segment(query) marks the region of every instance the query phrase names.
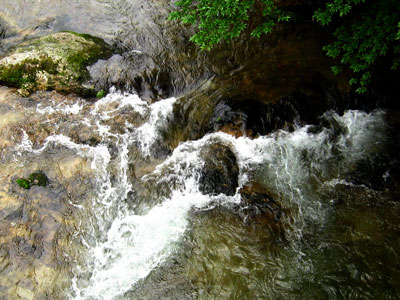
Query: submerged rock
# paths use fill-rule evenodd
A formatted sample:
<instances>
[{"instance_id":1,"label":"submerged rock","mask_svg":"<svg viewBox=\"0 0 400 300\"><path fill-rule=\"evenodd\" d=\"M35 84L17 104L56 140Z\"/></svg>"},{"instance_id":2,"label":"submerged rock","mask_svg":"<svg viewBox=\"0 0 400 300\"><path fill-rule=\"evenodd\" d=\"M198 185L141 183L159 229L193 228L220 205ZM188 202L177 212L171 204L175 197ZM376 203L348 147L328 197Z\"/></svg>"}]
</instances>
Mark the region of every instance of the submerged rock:
<instances>
[{"instance_id":1,"label":"submerged rock","mask_svg":"<svg viewBox=\"0 0 400 300\"><path fill-rule=\"evenodd\" d=\"M26 155L23 159L25 163L15 162L0 163L0 255L2 259L0 299L45 299L51 294L53 299L67 299L67 289L70 285L70 277L69 270L65 267L80 245L72 234L82 221L89 218L79 215L80 219L74 214L83 212L78 210L76 206L91 198L93 172L87 160L66 150L57 152L48 152L33 159ZM26 177L37 181L37 185L44 183L44 176L51 178L52 186L47 188L36 187L26 190L18 187L10 174L20 173L32 174ZM43 172L37 172L39 166L43 167Z\"/></svg>"},{"instance_id":2,"label":"submerged rock","mask_svg":"<svg viewBox=\"0 0 400 300\"><path fill-rule=\"evenodd\" d=\"M241 188L239 192L241 196L242 202L245 206L251 205L257 210L272 220L279 221L283 214L283 210L281 206L274 199L270 192L266 189L260 185L256 183L252 183Z\"/></svg>"},{"instance_id":3,"label":"submerged rock","mask_svg":"<svg viewBox=\"0 0 400 300\"><path fill-rule=\"evenodd\" d=\"M224 99L217 104L210 119L208 126L208 131L222 131L237 137L242 136L255 137L267 134L275 130L282 129L291 130L295 121L299 117L299 113L295 101L290 101L283 99L272 104L264 104L256 100L243 97L232 98Z\"/></svg>"},{"instance_id":4,"label":"submerged rock","mask_svg":"<svg viewBox=\"0 0 400 300\"><path fill-rule=\"evenodd\" d=\"M243 219L250 224L256 224L263 227L266 230L272 233L281 240L285 240L285 229L290 228L291 224L290 212L286 209L276 200L279 198L263 186L255 182L242 186L239 191L241 198L241 202L237 210Z\"/></svg>"},{"instance_id":5,"label":"submerged rock","mask_svg":"<svg viewBox=\"0 0 400 300\"><path fill-rule=\"evenodd\" d=\"M235 154L229 149L231 148L219 143L208 146L210 147L204 149L201 154L205 162L199 181L199 188L202 193L216 195L222 193L229 195L234 195L238 186L238 180L239 170Z\"/></svg>"},{"instance_id":6,"label":"submerged rock","mask_svg":"<svg viewBox=\"0 0 400 300\"><path fill-rule=\"evenodd\" d=\"M102 39L85 34L80 34L72 32L61 32L37 38L31 39L9 49L5 57L0 60L0 83L19 88L19 93L23 96L27 96L34 91L39 90L55 90L67 93L76 93L85 96L96 96L96 91L83 86L83 82L89 78L89 73L86 67L94 63L101 58L107 58L111 56L112 52L111 48Z\"/></svg>"}]
</instances>

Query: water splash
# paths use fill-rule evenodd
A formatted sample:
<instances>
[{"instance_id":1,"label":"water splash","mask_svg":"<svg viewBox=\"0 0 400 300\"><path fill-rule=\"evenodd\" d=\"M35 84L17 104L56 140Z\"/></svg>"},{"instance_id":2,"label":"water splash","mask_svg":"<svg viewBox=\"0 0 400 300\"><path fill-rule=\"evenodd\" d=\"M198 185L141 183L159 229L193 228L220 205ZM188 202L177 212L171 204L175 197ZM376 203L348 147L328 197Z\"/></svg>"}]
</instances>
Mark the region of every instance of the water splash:
<instances>
[{"instance_id":1,"label":"water splash","mask_svg":"<svg viewBox=\"0 0 400 300\"><path fill-rule=\"evenodd\" d=\"M173 105L176 101L176 98L167 98L169 99L162 100L155 103L150 106L151 113L148 122L147 122L137 129L137 140L140 145L140 149L145 157L149 157L152 153L151 148L157 141L159 138L160 129L164 128L167 124L168 118L172 113Z\"/></svg>"},{"instance_id":2,"label":"water splash","mask_svg":"<svg viewBox=\"0 0 400 300\"><path fill-rule=\"evenodd\" d=\"M83 103L75 103L71 105L65 104L66 103L61 103L57 105L56 106L53 100L53 105L47 106L42 108L42 104L38 104L36 110L38 112L43 115L46 114L52 114L58 112L64 114L69 114L76 115L80 113L83 107Z\"/></svg>"},{"instance_id":3,"label":"water splash","mask_svg":"<svg viewBox=\"0 0 400 300\"><path fill-rule=\"evenodd\" d=\"M217 142L229 146L236 154L240 170L239 186L243 186L257 176L261 176L277 194L281 195L284 206L297 208L296 234L300 235L304 224L304 220L322 222L325 213L320 202L309 195L306 187L311 175L309 171L326 166L327 170L320 170L323 174L319 181L329 180L333 176L339 176L347 165L362 158L369 150L374 143L380 143L375 134L382 128L383 111L370 114L350 110L342 117L336 114L328 114L323 118L336 121L341 127L340 133L335 135L335 128L326 128L317 133L310 133L310 126L302 127L291 133L282 131L252 140L245 137L236 138L224 133L209 134L196 141L190 141L180 144L169 157L150 174L144 177L144 181L156 178L158 183L164 182L173 186L172 195L142 215L127 211L114 220L107 234L107 239L91 250L92 268L92 275L86 286L78 286L74 299L95 299L110 300L126 292L174 253L187 229L188 223L188 213L193 209L205 209L217 201L221 205L229 205L241 201L238 193L234 196L210 196L199 193L198 181L203 162L199 154L202 148ZM158 129L154 122L150 119L148 128L152 128L148 138L150 142ZM340 160L335 163L337 169L332 171L328 162L335 157ZM344 154L338 158L337 151ZM157 117L160 109L155 109ZM146 150L148 144L143 144Z\"/></svg>"},{"instance_id":4,"label":"water splash","mask_svg":"<svg viewBox=\"0 0 400 300\"><path fill-rule=\"evenodd\" d=\"M126 107L130 107L132 108L141 115L144 116L148 113L149 108L147 102L139 98L136 94L122 93L118 91L111 87L109 94L105 97L97 101L94 110L90 113L93 115L101 114L101 118L104 120L110 119L112 114L118 112L122 109Z\"/></svg>"},{"instance_id":5,"label":"water splash","mask_svg":"<svg viewBox=\"0 0 400 300\"><path fill-rule=\"evenodd\" d=\"M298 127L294 132L280 131L253 139L242 137L237 138L221 132L209 134L198 140L181 143L166 160L158 165L153 172L140 179L141 184L152 184L155 189L165 184L171 191L154 203L149 203L148 209L140 213L127 206L127 201L144 201L127 196L134 190L129 177L129 152L133 149L139 150L145 158L150 156L156 143L162 142L159 132L168 126L175 98L166 99L150 105L135 95L113 91L94 105L90 103L61 107L56 112L72 118L78 116L82 123L101 136L100 144L92 146L75 142L69 137L59 134L47 137L41 146L35 147L25 131L20 144L14 149L21 157L26 151L39 156L50 148L64 147L91 161L91 167L95 172L96 195L91 203L79 208L89 211L90 219L86 223L85 232L80 233L82 244L86 245L87 252L81 264L75 266L70 298L77 300L112 300L131 290L153 270L162 264L179 248L188 228L190 211L208 209L216 205L229 206L240 203L239 191L233 196L220 195L216 196L203 195L199 191L199 179L204 163L201 153L202 149L216 143L220 143L228 147L235 153L239 170L239 188L257 180L275 194L283 207L291 209L295 220L291 234L295 238L300 238L307 223L323 224L327 212L326 206L315 194L316 189L343 181L342 175L348 168L367 155L377 150L384 139L384 112L378 111L369 114L357 111L348 111L343 116L330 112L323 116L325 128L316 129L311 126ZM126 109L139 115L143 120L140 126L129 125L121 132L113 132L107 122L115 116L123 113ZM38 106L37 113L53 113ZM293 249L302 257L301 249Z\"/></svg>"}]
</instances>

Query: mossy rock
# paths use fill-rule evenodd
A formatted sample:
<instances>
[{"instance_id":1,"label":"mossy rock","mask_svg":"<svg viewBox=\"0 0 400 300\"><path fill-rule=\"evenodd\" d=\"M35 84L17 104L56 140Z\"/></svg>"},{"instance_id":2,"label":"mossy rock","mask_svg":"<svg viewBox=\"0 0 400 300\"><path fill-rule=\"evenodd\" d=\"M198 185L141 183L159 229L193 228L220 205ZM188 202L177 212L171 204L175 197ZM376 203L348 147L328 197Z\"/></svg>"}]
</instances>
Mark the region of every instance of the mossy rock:
<instances>
[{"instance_id":1,"label":"mossy rock","mask_svg":"<svg viewBox=\"0 0 400 300\"><path fill-rule=\"evenodd\" d=\"M111 47L107 44L102 39L85 34L80 34L72 32L61 32L29 40L9 49L5 57L0 60L0 84L17 87L21 95L26 96L37 90L55 90L66 93L75 93L85 96L96 96L96 91L85 88L82 84L89 78L89 73L86 67L94 63L100 59L108 59L113 53Z\"/></svg>"}]
</instances>

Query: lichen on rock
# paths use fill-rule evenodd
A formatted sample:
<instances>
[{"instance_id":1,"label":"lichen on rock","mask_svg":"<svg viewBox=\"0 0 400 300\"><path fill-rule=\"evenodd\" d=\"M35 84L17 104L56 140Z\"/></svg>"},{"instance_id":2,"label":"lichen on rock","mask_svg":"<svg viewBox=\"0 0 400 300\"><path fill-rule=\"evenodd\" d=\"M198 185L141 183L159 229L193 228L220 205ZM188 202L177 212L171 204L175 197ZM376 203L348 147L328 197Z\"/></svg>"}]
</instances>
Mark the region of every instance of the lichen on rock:
<instances>
[{"instance_id":1,"label":"lichen on rock","mask_svg":"<svg viewBox=\"0 0 400 300\"><path fill-rule=\"evenodd\" d=\"M89 73L86 67L94 63L99 59L109 58L112 54L112 48L101 39L85 34L80 34L72 32L61 32L37 38L31 39L9 49L6 55L0 61L0 84L11 86L19 88L19 93L23 96L27 96L31 93L37 90L55 90L66 93L76 93L85 96L96 96L96 91L84 87L82 83L89 78Z\"/></svg>"}]
</instances>

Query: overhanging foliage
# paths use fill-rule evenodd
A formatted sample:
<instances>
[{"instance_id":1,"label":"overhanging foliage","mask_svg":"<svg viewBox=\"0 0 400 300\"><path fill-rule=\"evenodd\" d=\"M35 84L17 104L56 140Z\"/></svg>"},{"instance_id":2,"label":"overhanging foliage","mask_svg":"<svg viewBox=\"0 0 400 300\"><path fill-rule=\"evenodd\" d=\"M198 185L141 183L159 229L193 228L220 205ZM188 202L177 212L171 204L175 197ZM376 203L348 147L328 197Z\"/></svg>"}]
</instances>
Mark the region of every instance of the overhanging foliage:
<instances>
[{"instance_id":1,"label":"overhanging foliage","mask_svg":"<svg viewBox=\"0 0 400 300\"><path fill-rule=\"evenodd\" d=\"M377 58L385 56L390 56L392 63L390 67L394 71L400 66L400 0L328 0L324 6L314 12L313 19L323 25L338 24L334 32L334 41L323 48L328 56L338 60L339 64L333 66L332 69L335 74L339 74L343 67L350 69L354 74L349 83L355 86L358 93L365 93L372 77ZM228 41L237 37L247 28L256 4L261 4L262 22L251 32L252 36L260 37L264 33L270 33L278 23L290 21L290 13L279 8L276 1L270 0L180 0L175 3L178 9L169 15L169 20L178 20L185 24L190 24L197 27L197 32L190 39L202 49L209 50L216 44L224 40Z\"/></svg>"}]
</instances>

